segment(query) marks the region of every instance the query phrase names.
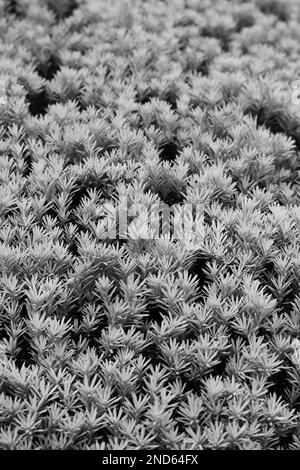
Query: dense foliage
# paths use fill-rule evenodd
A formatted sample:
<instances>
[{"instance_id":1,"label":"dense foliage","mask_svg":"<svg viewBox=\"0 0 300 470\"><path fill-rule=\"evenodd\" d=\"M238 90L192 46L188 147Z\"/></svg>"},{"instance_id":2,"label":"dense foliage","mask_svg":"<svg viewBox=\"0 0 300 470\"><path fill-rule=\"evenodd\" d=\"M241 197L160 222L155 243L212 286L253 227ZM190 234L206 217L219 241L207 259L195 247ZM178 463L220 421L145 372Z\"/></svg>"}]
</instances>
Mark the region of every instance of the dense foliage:
<instances>
[{"instance_id":1,"label":"dense foliage","mask_svg":"<svg viewBox=\"0 0 300 470\"><path fill-rule=\"evenodd\" d=\"M300 449L300 158L300 107L291 100L293 83L300 75L300 1L277 0L145 0L85 0L0 0L0 78L5 84L5 98L0 105L0 449ZM122 191L131 203L202 204L205 218L196 222L197 244L192 231L179 239L174 237L146 238L140 216L130 215L127 240L103 238L108 212Z\"/></svg>"}]
</instances>

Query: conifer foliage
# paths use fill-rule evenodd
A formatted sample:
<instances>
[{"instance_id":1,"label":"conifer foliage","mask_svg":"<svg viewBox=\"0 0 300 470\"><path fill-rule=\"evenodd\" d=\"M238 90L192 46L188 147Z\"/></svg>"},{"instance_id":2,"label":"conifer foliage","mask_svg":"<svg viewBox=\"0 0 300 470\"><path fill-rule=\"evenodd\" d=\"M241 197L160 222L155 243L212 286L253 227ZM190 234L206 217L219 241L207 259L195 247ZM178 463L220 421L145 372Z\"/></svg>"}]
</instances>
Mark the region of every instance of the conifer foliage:
<instances>
[{"instance_id":1,"label":"conifer foliage","mask_svg":"<svg viewBox=\"0 0 300 470\"><path fill-rule=\"evenodd\" d=\"M5 85L5 98L0 101L0 449L107 449L232 450L300 449L300 108L291 102L292 82L299 77L300 4L298 0L203 0L93 0L0 0L0 79ZM195 227L183 237L165 236L155 239L146 236L142 216L130 213L127 240L103 236L119 193L125 193L130 204L201 204L205 216L196 220L197 243L193 237Z\"/></svg>"}]
</instances>

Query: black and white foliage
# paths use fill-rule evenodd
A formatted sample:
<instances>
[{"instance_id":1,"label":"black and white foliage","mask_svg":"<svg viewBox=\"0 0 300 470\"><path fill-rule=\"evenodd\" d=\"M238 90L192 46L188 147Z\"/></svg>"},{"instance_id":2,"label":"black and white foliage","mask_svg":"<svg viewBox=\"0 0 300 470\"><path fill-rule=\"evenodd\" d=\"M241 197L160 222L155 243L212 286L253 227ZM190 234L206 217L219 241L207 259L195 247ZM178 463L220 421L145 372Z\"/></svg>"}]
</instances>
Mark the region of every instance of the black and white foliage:
<instances>
[{"instance_id":1,"label":"black and white foliage","mask_svg":"<svg viewBox=\"0 0 300 470\"><path fill-rule=\"evenodd\" d=\"M0 449L235 449L300 449L300 177L300 108L291 103L291 86L300 74L300 4L298 0L202 0L109 0L79 1L71 0L0 0L0 78L5 84L5 97L0 104ZM128 239L104 238L112 208L122 190L131 204L202 204L205 218L195 222L202 234L194 244L192 232L178 240L171 236L147 238L139 215L129 215Z\"/></svg>"}]
</instances>

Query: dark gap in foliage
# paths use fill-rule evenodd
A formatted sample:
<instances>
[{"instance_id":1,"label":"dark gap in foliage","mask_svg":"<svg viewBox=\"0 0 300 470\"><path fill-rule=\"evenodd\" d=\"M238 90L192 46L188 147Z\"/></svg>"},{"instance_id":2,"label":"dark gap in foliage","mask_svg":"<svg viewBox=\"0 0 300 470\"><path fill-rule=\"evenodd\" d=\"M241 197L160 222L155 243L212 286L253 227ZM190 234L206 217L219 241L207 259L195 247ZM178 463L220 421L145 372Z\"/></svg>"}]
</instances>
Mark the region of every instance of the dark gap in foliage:
<instances>
[{"instance_id":1,"label":"dark gap in foliage","mask_svg":"<svg viewBox=\"0 0 300 470\"><path fill-rule=\"evenodd\" d=\"M32 158L32 154L27 150L29 149L24 149L22 152L21 156L24 161L24 165L21 162L23 170L22 173L23 177L27 177L31 174L32 168L32 163L33 159ZM10 216L14 217L15 214L14 211L7 211L6 213L6 217ZM10 152L9 151L8 155L10 159L14 160L14 155Z\"/></svg>"},{"instance_id":2,"label":"dark gap in foliage","mask_svg":"<svg viewBox=\"0 0 300 470\"><path fill-rule=\"evenodd\" d=\"M274 0L264 0L264 1L257 3L257 7L261 10L260 11L266 15L275 15L280 21L287 22L290 20L290 13L288 4L289 2L285 0L284 1Z\"/></svg>"},{"instance_id":3,"label":"dark gap in foliage","mask_svg":"<svg viewBox=\"0 0 300 470\"><path fill-rule=\"evenodd\" d=\"M189 379L184 382L185 384L185 392L188 393L196 393L198 396L201 389L202 384L201 383L200 376L197 380L197 378Z\"/></svg>"},{"instance_id":4,"label":"dark gap in foliage","mask_svg":"<svg viewBox=\"0 0 300 470\"><path fill-rule=\"evenodd\" d=\"M181 37L180 39L179 37L177 48L181 53L184 53L186 49L187 48L189 43L189 39L186 37Z\"/></svg>"},{"instance_id":5,"label":"dark gap in foliage","mask_svg":"<svg viewBox=\"0 0 300 470\"><path fill-rule=\"evenodd\" d=\"M56 211L53 207L54 206L50 207L47 210L46 214L52 218L58 220L57 216L57 212Z\"/></svg>"},{"instance_id":6,"label":"dark gap in foliage","mask_svg":"<svg viewBox=\"0 0 300 470\"><path fill-rule=\"evenodd\" d=\"M270 376L271 384L269 391L271 393L275 393L277 397L278 397L284 401L282 402L286 402L286 394L288 390L289 380L289 375L286 369L282 369L275 374L271 378ZM280 436L279 444L283 449L287 449L293 441L294 430L290 429L287 433ZM299 413L300 408L300 404L299 402L290 407Z\"/></svg>"},{"instance_id":7,"label":"dark gap in foliage","mask_svg":"<svg viewBox=\"0 0 300 470\"><path fill-rule=\"evenodd\" d=\"M47 5L49 9L53 12L57 20L61 20L69 17L73 14L74 10L78 8L79 4L77 0L47 0Z\"/></svg>"},{"instance_id":8,"label":"dark gap in foliage","mask_svg":"<svg viewBox=\"0 0 300 470\"><path fill-rule=\"evenodd\" d=\"M72 329L69 334L70 341L74 342L74 344L75 344L79 343L82 338L82 332L78 331L78 326L81 324L82 316L83 315L81 310L84 304L84 300L80 299L73 303L73 304L71 308L69 308L66 318L67 319L71 321L73 325L77 322L77 327Z\"/></svg>"},{"instance_id":9,"label":"dark gap in foliage","mask_svg":"<svg viewBox=\"0 0 300 470\"><path fill-rule=\"evenodd\" d=\"M275 269L274 262L272 260L268 260L264 262L263 267L263 271L266 279L271 275L275 273ZM267 284L268 284L267 280L266 283Z\"/></svg>"},{"instance_id":10,"label":"dark gap in foliage","mask_svg":"<svg viewBox=\"0 0 300 470\"><path fill-rule=\"evenodd\" d=\"M183 194L179 193L176 189L177 188L174 188L169 191L168 191L167 195L163 194L162 192L158 191L158 193L162 201L169 206L171 206L174 204L180 204L183 202L184 198Z\"/></svg>"},{"instance_id":11,"label":"dark gap in foliage","mask_svg":"<svg viewBox=\"0 0 300 470\"><path fill-rule=\"evenodd\" d=\"M196 276L198 281L198 287L199 291L203 290L203 287L209 283L210 281L205 272L204 272L206 268L206 263L210 260L209 257L206 257L202 255L197 258L189 269L189 273L193 276Z\"/></svg>"},{"instance_id":12,"label":"dark gap in foliage","mask_svg":"<svg viewBox=\"0 0 300 470\"><path fill-rule=\"evenodd\" d=\"M103 428L96 430L98 431L93 431L92 435L89 440L87 437L87 445L91 445L92 443L98 441L96 440L101 440L101 442L107 442L108 440L108 436L110 436L111 432L110 428L105 426ZM85 445L84 448L81 450L85 450ZM78 449L79 448L75 449L78 450Z\"/></svg>"},{"instance_id":13,"label":"dark gap in foliage","mask_svg":"<svg viewBox=\"0 0 300 470\"><path fill-rule=\"evenodd\" d=\"M103 190L103 182L101 181L97 181L97 179L91 176L87 178L83 181L78 181L77 190L74 192L70 206L70 211L74 210L78 207L80 203L83 198L88 196L88 190L92 189L99 190Z\"/></svg>"},{"instance_id":14,"label":"dark gap in foliage","mask_svg":"<svg viewBox=\"0 0 300 470\"><path fill-rule=\"evenodd\" d=\"M151 363L154 367L159 364L161 363L161 361L159 355L159 351L157 347L154 343L151 343L150 345L146 347L143 351L143 355L148 359L150 359Z\"/></svg>"},{"instance_id":15,"label":"dark gap in foliage","mask_svg":"<svg viewBox=\"0 0 300 470\"><path fill-rule=\"evenodd\" d=\"M99 346L98 338L101 336L101 331L105 329L107 326L108 325L104 325L94 330L92 334L84 334L85 339L87 340L88 344L89 347L97 349Z\"/></svg>"},{"instance_id":16,"label":"dark gap in foliage","mask_svg":"<svg viewBox=\"0 0 300 470\"><path fill-rule=\"evenodd\" d=\"M163 98L170 106L172 110L176 111L177 109L177 97L176 93L175 93L170 90L171 91L169 91L165 93Z\"/></svg>"},{"instance_id":17,"label":"dark gap in foliage","mask_svg":"<svg viewBox=\"0 0 300 470\"><path fill-rule=\"evenodd\" d=\"M178 147L175 142L171 141L162 146L160 149L160 156L161 160L166 161L172 162L175 160L179 153L179 151Z\"/></svg>"},{"instance_id":18,"label":"dark gap in foliage","mask_svg":"<svg viewBox=\"0 0 300 470\"><path fill-rule=\"evenodd\" d=\"M81 299L76 302L74 302L71 308L69 308L67 316L68 318L73 320L76 319L80 319L82 315L81 310L83 303L81 300ZM78 339L78 335L77 331L72 330L70 333L70 337L74 339Z\"/></svg>"},{"instance_id":19,"label":"dark gap in foliage","mask_svg":"<svg viewBox=\"0 0 300 470\"><path fill-rule=\"evenodd\" d=\"M29 110L32 115L35 116L45 115L46 114L49 103L48 97L46 89L43 89L42 91L36 94L29 94L28 93L27 98L29 102Z\"/></svg>"},{"instance_id":20,"label":"dark gap in foliage","mask_svg":"<svg viewBox=\"0 0 300 470\"><path fill-rule=\"evenodd\" d=\"M142 105L147 103L151 101L150 100L154 97L150 95L143 95L143 97L137 100L141 105L142 103Z\"/></svg>"},{"instance_id":21,"label":"dark gap in foliage","mask_svg":"<svg viewBox=\"0 0 300 470\"><path fill-rule=\"evenodd\" d=\"M192 26L196 26L197 24L196 19L190 16L182 16L182 17L175 21L174 22L174 27L176 27L187 28L187 29ZM184 1L186 7L187 5L188 1Z\"/></svg>"},{"instance_id":22,"label":"dark gap in foliage","mask_svg":"<svg viewBox=\"0 0 300 470\"><path fill-rule=\"evenodd\" d=\"M73 240L68 244L68 250L71 255L76 258L77 257L79 256L78 247L77 243L76 243L75 239L71 239Z\"/></svg>"},{"instance_id":23,"label":"dark gap in foliage","mask_svg":"<svg viewBox=\"0 0 300 470\"><path fill-rule=\"evenodd\" d=\"M208 225L206 226L210 227L212 223L212 218L210 214L206 211L204 211L203 217L205 225Z\"/></svg>"},{"instance_id":24,"label":"dark gap in foliage","mask_svg":"<svg viewBox=\"0 0 300 470\"><path fill-rule=\"evenodd\" d=\"M257 115L257 123L260 127L264 125L274 134L285 131L287 129L284 129L280 121L280 115L276 113L273 113L263 107L258 110L256 117Z\"/></svg>"},{"instance_id":25,"label":"dark gap in foliage","mask_svg":"<svg viewBox=\"0 0 300 470\"><path fill-rule=\"evenodd\" d=\"M228 361L228 357L224 355L221 358L221 359L218 364L214 367L212 376L224 376L226 369L226 368Z\"/></svg>"},{"instance_id":26,"label":"dark gap in foliage","mask_svg":"<svg viewBox=\"0 0 300 470\"><path fill-rule=\"evenodd\" d=\"M294 429L292 429L288 431L286 435L280 436L279 441L279 445L282 449L287 450L289 450L289 445L292 444L293 440L294 433Z\"/></svg>"},{"instance_id":27,"label":"dark gap in foliage","mask_svg":"<svg viewBox=\"0 0 300 470\"><path fill-rule=\"evenodd\" d=\"M81 112L85 111L90 105L90 103L86 103L82 98L80 95L79 97L74 99L74 100L77 105L78 110Z\"/></svg>"},{"instance_id":28,"label":"dark gap in foliage","mask_svg":"<svg viewBox=\"0 0 300 470\"><path fill-rule=\"evenodd\" d=\"M149 102L154 98L157 98L159 94L152 90L148 90L142 93L141 92L137 94L137 102L143 105Z\"/></svg>"},{"instance_id":29,"label":"dark gap in foliage","mask_svg":"<svg viewBox=\"0 0 300 470\"><path fill-rule=\"evenodd\" d=\"M296 146L299 151L300 147L300 135L299 124L296 119L292 117L288 118L284 113L274 112L268 109L262 107L258 109L254 109L250 107L245 110L245 113L257 118L257 126L264 126L268 129L274 134L280 133L284 133L285 135L294 139Z\"/></svg>"},{"instance_id":30,"label":"dark gap in foliage","mask_svg":"<svg viewBox=\"0 0 300 470\"><path fill-rule=\"evenodd\" d=\"M148 91L143 93L139 93L137 96L136 101L142 105L148 103L153 99L157 98L166 102L170 105L171 109L175 111L177 110L177 99L178 99L177 95L174 91L170 90L162 94L157 93L159 92L152 91Z\"/></svg>"},{"instance_id":31,"label":"dark gap in foliage","mask_svg":"<svg viewBox=\"0 0 300 470\"><path fill-rule=\"evenodd\" d=\"M210 66L209 60L205 59L204 60L200 62L196 62L196 64L194 70L196 73L200 73L204 76L208 76L209 74L209 64Z\"/></svg>"},{"instance_id":32,"label":"dark gap in foliage","mask_svg":"<svg viewBox=\"0 0 300 470\"><path fill-rule=\"evenodd\" d=\"M24 155L25 167L25 171L23 172L23 176L27 178L30 174L31 174L32 170L33 157L30 151L27 150Z\"/></svg>"},{"instance_id":33,"label":"dark gap in foliage","mask_svg":"<svg viewBox=\"0 0 300 470\"><path fill-rule=\"evenodd\" d=\"M226 53L230 51L231 39L230 37L225 37L227 38L222 38L220 41L220 43L222 51Z\"/></svg>"},{"instance_id":34,"label":"dark gap in foliage","mask_svg":"<svg viewBox=\"0 0 300 470\"><path fill-rule=\"evenodd\" d=\"M276 277L276 273L274 268L274 264L271 262L267 262L264 267L264 272L260 280L264 286L267 293L277 300L277 307L280 311L284 311L286 313L290 313L293 308L293 303L297 294L299 293L299 284L298 279L294 278L289 287L290 289L288 293L284 297L280 299L279 296L276 296L270 287L270 283L269 279L272 275Z\"/></svg>"},{"instance_id":35,"label":"dark gap in foliage","mask_svg":"<svg viewBox=\"0 0 300 470\"><path fill-rule=\"evenodd\" d=\"M271 384L270 389L269 389L271 393L275 393L276 395L284 400L285 396L286 388L287 383L288 385L288 375L286 370L281 368L280 372L278 372L270 377L270 380Z\"/></svg>"},{"instance_id":36,"label":"dark gap in foliage","mask_svg":"<svg viewBox=\"0 0 300 470\"><path fill-rule=\"evenodd\" d=\"M28 365L34 363L32 356L32 350L30 344L30 338L25 332L18 340L18 346L20 350L16 359L16 365L20 368L23 364ZM28 315L26 303L26 295L24 294L19 300L19 304L21 308L20 313L21 318L28 319Z\"/></svg>"},{"instance_id":37,"label":"dark gap in foliage","mask_svg":"<svg viewBox=\"0 0 300 470\"><path fill-rule=\"evenodd\" d=\"M148 315L147 320L147 324L149 324L149 325L153 322L161 323L161 322L163 318L163 313L162 311L157 305L153 304L148 304L147 311Z\"/></svg>"},{"instance_id":38,"label":"dark gap in foliage","mask_svg":"<svg viewBox=\"0 0 300 470\"><path fill-rule=\"evenodd\" d=\"M19 352L15 362L18 367L22 367L22 365L29 365L34 363L35 362L32 357L32 350L30 344L30 339L28 336L24 335L18 340L18 347L20 348L20 352Z\"/></svg>"},{"instance_id":39,"label":"dark gap in foliage","mask_svg":"<svg viewBox=\"0 0 300 470\"><path fill-rule=\"evenodd\" d=\"M40 61L36 64L35 69L39 75L41 77L47 80L52 80L60 69L61 67L61 63L59 59L55 55L51 54L47 62L42 62Z\"/></svg>"},{"instance_id":40,"label":"dark gap in foliage","mask_svg":"<svg viewBox=\"0 0 300 470\"><path fill-rule=\"evenodd\" d=\"M201 33L202 36L208 38L214 38L218 40L221 48L223 52L228 52L230 48L231 38L231 33L229 30L228 32L222 31L209 31L205 27Z\"/></svg>"},{"instance_id":41,"label":"dark gap in foliage","mask_svg":"<svg viewBox=\"0 0 300 470\"><path fill-rule=\"evenodd\" d=\"M7 329L6 329L4 325L2 326L0 326L0 340L7 339L9 339L9 333Z\"/></svg>"},{"instance_id":42,"label":"dark gap in foliage","mask_svg":"<svg viewBox=\"0 0 300 470\"><path fill-rule=\"evenodd\" d=\"M5 213L5 218L8 220L13 220L15 216L15 211L13 210L7 210Z\"/></svg>"},{"instance_id":43,"label":"dark gap in foliage","mask_svg":"<svg viewBox=\"0 0 300 470\"><path fill-rule=\"evenodd\" d=\"M19 0L5 0L4 3L4 9L5 13L13 15L17 17L18 18L23 18L25 15L24 7L21 5Z\"/></svg>"},{"instance_id":44,"label":"dark gap in foliage","mask_svg":"<svg viewBox=\"0 0 300 470\"><path fill-rule=\"evenodd\" d=\"M255 23L255 19L251 17L243 17L238 19L236 25L235 30L238 34L239 33L245 28L249 28L252 27Z\"/></svg>"},{"instance_id":45,"label":"dark gap in foliage","mask_svg":"<svg viewBox=\"0 0 300 470\"><path fill-rule=\"evenodd\" d=\"M210 62L209 60L205 58L200 60L196 58L188 56L184 61L182 65L183 69L183 70L187 75L189 71L190 72L194 73L201 74L204 76L208 76L209 74L209 68ZM188 77L184 80L188 83L189 83Z\"/></svg>"},{"instance_id":46,"label":"dark gap in foliage","mask_svg":"<svg viewBox=\"0 0 300 470\"><path fill-rule=\"evenodd\" d=\"M116 239L112 239L114 240L109 239L106 241L112 243L113 245L117 244L117 247L121 249L123 245L127 245L128 241L128 239L123 238L120 238ZM118 231L117 232L118 234Z\"/></svg>"},{"instance_id":47,"label":"dark gap in foliage","mask_svg":"<svg viewBox=\"0 0 300 470\"><path fill-rule=\"evenodd\" d=\"M291 312L293 308L293 304L297 295L299 294L299 282L295 279L294 279L290 287L290 292L288 292L281 304L281 309L285 311L286 313L290 313Z\"/></svg>"},{"instance_id":48,"label":"dark gap in foliage","mask_svg":"<svg viewBox=\"0 0 300 470\"><path fill-rule=\"evenodd\" d=\"M87 188L82 187L77 190L72 197L72 201L70 205L70 211L75 210L78 206L79 205L81 200L83 197L88 195L87 190Z\"/></svg>"}]
</instances>

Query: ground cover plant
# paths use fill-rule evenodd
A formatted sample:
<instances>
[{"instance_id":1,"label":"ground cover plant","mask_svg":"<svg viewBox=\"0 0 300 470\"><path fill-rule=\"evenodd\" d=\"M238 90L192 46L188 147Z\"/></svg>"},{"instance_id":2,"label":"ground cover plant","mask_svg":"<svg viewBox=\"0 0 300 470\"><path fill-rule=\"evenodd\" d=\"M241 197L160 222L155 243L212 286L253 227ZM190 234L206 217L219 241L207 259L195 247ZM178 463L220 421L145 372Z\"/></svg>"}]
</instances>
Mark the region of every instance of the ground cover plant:
<instances>
[{"instance_id":1,"label":"ground cover plant","mask_svg":"<svg viewBox=\"0 0 300 470\"><path fill-rule=\"evenodd\" d=\"M0 0L0 79L4 91L0 104L0 449L132 449L200 450L204 449L265 450L300 449L300 172L300 107L293 87L300 74L300 2L296 0L185 0L94 0ZM204 214L183 237L148 237L142 215L129 215L127 237L104 238L113 208L122 193L131 204L202 205Z\"/></svg>"}]
</instances>

